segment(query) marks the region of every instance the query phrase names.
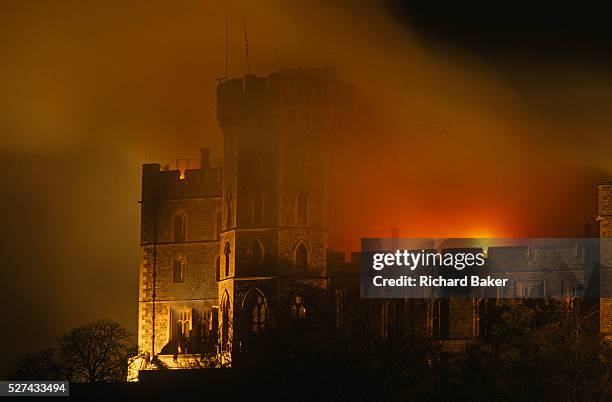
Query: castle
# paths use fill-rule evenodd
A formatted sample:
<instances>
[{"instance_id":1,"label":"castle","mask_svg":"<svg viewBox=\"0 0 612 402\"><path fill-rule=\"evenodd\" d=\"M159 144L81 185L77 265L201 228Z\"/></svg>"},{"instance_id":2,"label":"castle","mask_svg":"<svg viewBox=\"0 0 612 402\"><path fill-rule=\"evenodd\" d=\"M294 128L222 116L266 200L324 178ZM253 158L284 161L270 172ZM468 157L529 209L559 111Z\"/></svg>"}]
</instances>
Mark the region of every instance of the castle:
<instances>
[{"instance_id":1,"label":"castle","mask_svg":"<svg viewBox=\"0 0 612 402\"><path fill-rule=\"evenodd\" d=\"M331 138L341 135L351 116L355 100L354 87L341 81L333 68L314 69L282 69L265 77L248 76L221 81L217 88L217 119L223 134L224 159L222 168L209 166L209 149L202 149L199 166L191 169L185 161L177 161L175 167L147 164L143 166L142 177L138 342L141 351L158 357L171 367L180 367L181 360L197 354L226 352L234 356L249 348L268 326L296 325L321 318L325 312L340 329L346 304L359 301L359 253L353 253L347 262L343 253L333 252L337 238L335 203L329 163L335 152ZM443 340L452 348L458 348L484 332L482 322L483 304L473 300L437 300L422 302L422 324L433 338ZM612 236L612 182L600 184L600 213L602 237ZM381 301L380 327L382 337L401 316L395 304ZM601 331L612 333L609 299L602 299ZM610 267L610 257L601 259Z\"/></svg>"}]
</instances>

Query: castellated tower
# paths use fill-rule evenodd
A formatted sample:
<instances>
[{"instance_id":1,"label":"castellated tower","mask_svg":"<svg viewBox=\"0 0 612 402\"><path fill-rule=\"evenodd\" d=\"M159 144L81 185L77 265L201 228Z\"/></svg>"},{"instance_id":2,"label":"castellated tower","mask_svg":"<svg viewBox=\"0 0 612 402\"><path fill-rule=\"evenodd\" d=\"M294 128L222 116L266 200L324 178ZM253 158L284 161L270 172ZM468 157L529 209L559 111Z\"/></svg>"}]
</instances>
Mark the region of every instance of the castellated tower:
<instances>
[{"instance_id":1,"label":"castellated tower","mask_svg":"<svg viewBox=\"0 0 612 402\"><path fill-rule=\"evenodd\" d=\"M265 77L247 76L222 82L217 89L217 117L224 136L224 157L222 195L222 223L219 248L221 259L219 266L219 320L221 345L232 353L252 348L260 334L269 326L306 323L324 315L328 251L332 249L330 234L333 228L333 197L330 186L330 138L343 126L353 98L353 87L339 81L333 68L316 69L282 69Z\"/></svg>"},{"instance_id":2,"label":"castellated tower","mask_svg":"<svg viewBox=\"0 0 612 402\"><path fill-rule=\"evenodd\" d=\"M600 287L601 291L600 308L600 330L603 335L607 337L612 337L612 238L612 180L600 181L598 188L598 218L600 225L600 254Z\"/></svg>"},{"instance_id":3,"label":"castellated tower","mask_svg":"<svg viewBox=\"0 0 612 402\"><path fill-rule=\"evenodd\" d=\"M219 245L222 169L209 168L209 151L202 148L200 168L188 169L189 160L176 161L176 170L169 170L168 165L161 170L159 164L147 164L143 166L142 177L141 222L141 249L138 341L141 352L166 355L198 353L210 347L206 343L213 328L214 312L213 306L217 305L217 281L215 267L218 260Z\"/></svg>"}]
</instances>

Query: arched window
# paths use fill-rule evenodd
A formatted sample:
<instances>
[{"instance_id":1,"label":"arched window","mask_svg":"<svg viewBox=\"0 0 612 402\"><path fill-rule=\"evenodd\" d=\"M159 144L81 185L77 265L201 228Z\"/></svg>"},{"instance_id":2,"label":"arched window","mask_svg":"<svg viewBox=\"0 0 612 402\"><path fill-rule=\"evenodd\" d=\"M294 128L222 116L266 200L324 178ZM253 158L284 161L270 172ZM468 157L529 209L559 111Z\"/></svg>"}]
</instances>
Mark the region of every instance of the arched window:
<instances>
[{"instance_id":1,"label":"arched window","mask_svg":"<svg viewBox=\"0 0 612 402\"><path fill-rule=\"evenodd\" d=\"M173 261L173 282L176 283L184 283L185 281L186 267L186 260L183 258L178 258Z\"/></svg>"},{"instance_id":2,"label":"arched window","mask_svg":"<svg viewBox=\"0 0 612 402\"><path fill-rule=\"evenodd\" d=\"M180 213L175 215L174 220L174 243L181 243L185 242L186 234L186 217L184 213Z\"/></svg>"},{"instance_id":3,"label":"arched window","mask_svg":"<svg viewBox=\"0 0 612 402\"><path fill-rule=\"evenodd\" d=\"M307 225L308 221L308 195L302 191L298 193L296 200L296 225Z\"/></svg>"},{"instance_id":4,"label":"arched window","mask_svg":"<svg viewBox=\"0 0 612 402\"><path fill-rule=\"evenodd\" d=\"M188 308L186 309L180 309L176 310L172 309L171 313L172 319L174 323L174 327L171 331L171 335L173 342L177 348L174 352L181 354L189 353L188 348L190 342L192 327L192 310Z\"/></svg>"},{"instance_id":5,"label":"arched window","mask_svg":"<svg viewBox=\"0 0 612 402\"><path fill-rule=\"evenodd\" d=\"M262 333L265 329L267 318L267 310L266 299L262 292L257 289L252 289L245 298L243 306L246 316L246 321L248 324L248 329L250 333Z\"/></svg>"},{"instance_id":6,"label":"arched window","mask_svg":"<svg viewBox=\"0 0 612 402\"><path fill-rule=\"evenodd\" d=\"M225 277L228 277L230 274L230 259L231 249L229 243L226 243L224 251L225 259Z\"/></svg>"},{"instance_id":7,"label":"arched window","mask_svg":"<svg viewBox=\"0 0 612 402\"><path fill-rule=\"evenodd\" d=\"M308 254L308 250L306 246L302 241L296 248L295 259L296 268L299 269L303 270L307 270L308 266L308 261L309 257Z\"/></svg>"},{"instance_id":8,"label":"arched window","mask_svg":"<svg viewBox=\"0 0 612 402\"><path fill-rule=\"evenodd\" d=\"M307 318L308 310L306 303L305 298L302 292L296 292L291 298L289 307L291 319L296 323L301 323L305 322Z\"/></svg>"},{"instance_id":9,"label":"arched window","mask_svg":"<svg viewBox=\"0 0 612 402\"><path fill-rule=\"evenodd\" d=\"M263 250L261 245L259 241L255 240L250 244L249 255L249 273L254 274L261 273L263 266Z\"/></svg>"}]
</instances>

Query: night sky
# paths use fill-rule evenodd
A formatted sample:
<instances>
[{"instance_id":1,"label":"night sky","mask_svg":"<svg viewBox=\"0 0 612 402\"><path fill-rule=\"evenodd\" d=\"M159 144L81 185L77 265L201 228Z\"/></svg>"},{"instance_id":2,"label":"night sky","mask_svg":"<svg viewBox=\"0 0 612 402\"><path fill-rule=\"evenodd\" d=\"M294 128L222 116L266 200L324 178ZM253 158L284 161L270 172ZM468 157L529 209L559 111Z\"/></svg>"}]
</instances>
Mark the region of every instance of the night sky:
<instances>
[{"instance_id":1,"label":"night sky","mask_svg":"<svg viewBox=\"0 0 612 402\"><path fill-rule=\"evenodd\" d=\"M612 36L605 13L594 6L473 5L413 4L409 2L310 2L296 6L274 1L221 3L149 1L5 1L0 2L0 141L3 224L1 284L4 347L0 365L26 351L52 345L66 329L100 318L112 318L136 332L139 225L140 164L197 157L201 145L213 148L212 164L221 163L221 135L215 121L214 83L224 74L225 14L230 18L230 76L245 74L243 28L248 27L252 72L265 75L279 67L311 67L335 64L343 78L355 84L359 96L371 103L376 121L353 134L345 145L350 175L337 185L344 197L347 230L351 245L361 236L385 236L396 225L404 236L579 236L595 211L596 182L612 173L612 75L610 71Z\"/></svg>"}]
</instances>

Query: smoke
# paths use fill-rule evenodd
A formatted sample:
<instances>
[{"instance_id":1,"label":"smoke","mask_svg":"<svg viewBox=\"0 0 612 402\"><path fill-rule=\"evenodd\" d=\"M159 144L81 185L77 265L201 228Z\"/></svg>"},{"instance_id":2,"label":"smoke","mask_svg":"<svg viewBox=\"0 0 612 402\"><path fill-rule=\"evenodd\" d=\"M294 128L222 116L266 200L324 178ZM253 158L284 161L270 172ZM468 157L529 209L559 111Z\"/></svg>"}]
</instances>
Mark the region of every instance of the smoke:
<instances>
[{"instance_id":1,"label":"smoke","mask_svg":"<svg viewBox=\"0 0 612 402\"><path fill-rule=\"evenodd\" d=\"M595 182L610 173L611 82L595 65L564 65L546 60L507 59L501 66L455 45L437 41L401 22L386 5L373 2L324 2L295 5L274 1L218 3L200 2L33 2L3 1L0 5L0 34L4 38L0 54L0 121L3 195L0 203L5 214L2 255L3 316L12 329L3 333L4 344L15 345L5 358L49 344L67 328L101 317L111 317L136 332L140 164L166 161L178 157L196 157L201 145L213 148L212 164L221 164L221 135L215 120L215 80L225 74L225 16L229 15L229 75L245 74L244 25L248 30L251 72L264 75L281 67L336 65L342 77L356 86L359 97L370 102L373 120L355 126L341 147L346 157L346 175L336 184L342 197L344 224L352 247L360 236L385 236L396 225L404 236L472 236L576 235L595 210Z\"/></svg>"}]
</instances>

